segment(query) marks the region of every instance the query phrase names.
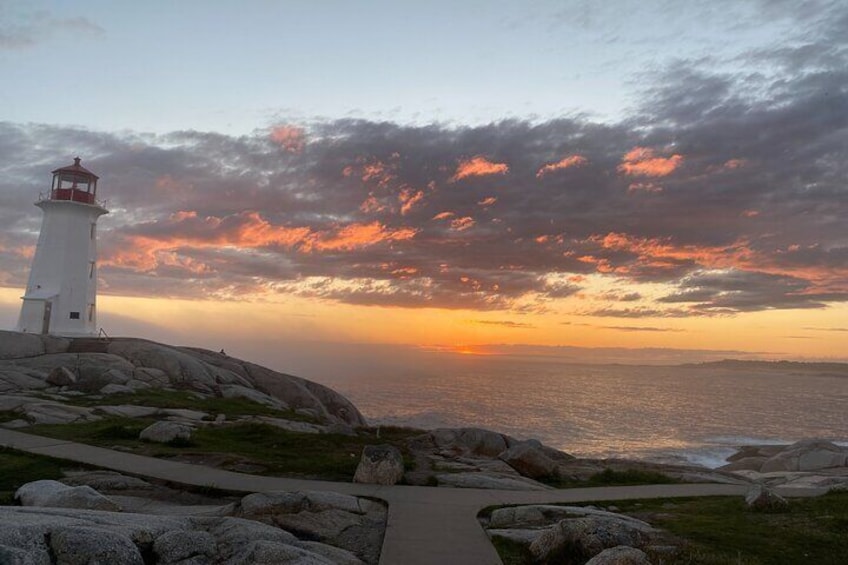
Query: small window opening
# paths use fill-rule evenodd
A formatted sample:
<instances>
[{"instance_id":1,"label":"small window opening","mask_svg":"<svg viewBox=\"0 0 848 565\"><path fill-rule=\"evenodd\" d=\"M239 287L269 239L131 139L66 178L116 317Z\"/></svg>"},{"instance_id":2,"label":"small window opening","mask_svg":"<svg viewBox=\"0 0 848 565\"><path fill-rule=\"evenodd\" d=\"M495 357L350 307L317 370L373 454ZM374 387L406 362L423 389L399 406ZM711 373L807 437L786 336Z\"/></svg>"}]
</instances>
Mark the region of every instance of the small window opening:
<instances>
[{"instance_id":1,"label":"small window opening","mask_svg":"<svg viewBox=\"0 0 848 565\"><path fill-rule=\"evenodd\" d=\"M90 261L90 272L89 277L91 280L94 276L95 270L95 263L94 261Z\"/></svg>"},{"instance_id":2,"label":"small window opening","mask_svg":"<svg viewBox=\"0 0 848 565\"><path fill-rule=\"evenodd\" d=\"M90 239L94 240L96 237L96 224L91 222L90 227Z\"/></svg>"},{"instance_id":3,"label":"small window opening","mask_svg":"<svg viewBox=\"0 0 848 565\"><path fill-rule=\"evenodd\" d=\"M71 313L70 311L70 319L74 319L76 320L80 319L80 312L76 311L77 312L72 311Z\"/></svg>"}]
</instances>

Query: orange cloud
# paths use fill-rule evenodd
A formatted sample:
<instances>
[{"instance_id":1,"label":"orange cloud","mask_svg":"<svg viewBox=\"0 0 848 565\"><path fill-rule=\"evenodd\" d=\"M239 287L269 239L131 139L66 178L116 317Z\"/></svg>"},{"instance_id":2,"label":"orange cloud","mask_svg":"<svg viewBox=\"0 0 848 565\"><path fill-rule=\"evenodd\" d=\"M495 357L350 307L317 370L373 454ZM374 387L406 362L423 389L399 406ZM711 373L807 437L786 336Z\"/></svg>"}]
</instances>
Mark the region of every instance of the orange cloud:
<instances>
[{"instance_id":1,"label":"orange cloud","mask_svg":"<svg viewBox=\"0 0 848 565\"><path fill-rule=\"evenodd\" d=\"M450 218L455 216L454 212L447 211L439 213L434 216L433 216L432 220L440 220Z\"/></svg>"},{"instance_id":2,"label":"orange cloud","mask_svg":"<svg viewBox=\"0 0 848 565\"><path fill-rule=\"evenodd\" d=\"M372 194L364 201L363 201L359 208L362 212L367 213L376 213L381 212L387 209L387 206L383 204Z\"/></svg>"},{"instance_id":3,"label":"orange cloud","mask_svg":"<svg viewBox=\"0 0 848 565\"><path fill-rule=\"evenodd\" d=\"M350 224L333 233L322 232L311 234L308 240L301 245L301 249L305 251L345 251L365 247L387 241L399 241L411 239L417 234L417 230L410 228L389 229L384 225L376 221L368 224Z\"/></svg>"},{"instance_id":4,"label":"orange cloud","mask_svg":"<svg viewBox=\"0 0 848 565\"><path fill-rule=\"evenodd\" d=\"M460 162L453 177L451 177L450 182L454 182L472 176L485 176L498 174L502 175L507 173L509 169L508 165L504 163L495 163L482 156L478 155L470 159L461 161Z\"/></svg>"},{"instance_id":5,"label":"orange cloud","mask_svg":"<svg viewBox=\"0 0 848 565\"><path fill-rule=\"evenodd\" d=\"M670 157L656 157L653 149L637 146L625 154L622 162L618 167L618 171L626 175L635 176L662 177L670 174L681 165L683 161L683 157L679 154L675 154Z\"/></svg>"},{"instance_id":6,"label":"orange cloud","mask_svg":"<svg viewBox=\"0 0 848 565\"><path fill-rule=\"evenodd\" d=\"M173 233L161 236L135 235L128 236L130 241L120 247L119 251L103 258L103 264L143 271L150 271L161 265L180 266L194 272L202 272L203 267L184 257L177 258L178 249L202 249L224 247L247 249L280 246L306 253L326 251L348 251L384 242L409 240L417 234L417 230L409 228L391 229L378 222L350 224L327 230L315 231L306 226L298 227L276 226L264 219L258 212L248 211L222 218L209 216L201 218L192 212L177 212L164 223Z\"/></svg>"},{"instance_id":7,"label":"orange cloud","mask_svg":"<svg viewBox=\"0 0 848 565\"><path fill-rule=\"evenodd\" d=\"M451 229L458 231L464 231L473 227L476 223L474 219L468 216L460 218L454 219L451 223Z\"/></svg>"},{"instance_id":8,"label":"orange cloud","mask_svg":"<svg viewBox=\"0 0 848 565\"><path fill-rule=\"evenodd\" d=\"M740 168L748 164L745 159L730 159L724 163L722 168L726 170L732 170Z\"/></svg>"},{"instance_id":9,"label":"orange cloud","mask_svg":"<svg viewBox=\"0 0 848 565\"><path fill-rule=\"evenodd\" d=\"M358 165L350 165L345 167L342 171L343 176L348 177L358 176L365 183L375 184L380 188L387 188L392 181L396 180L397 176L394 172L395 165L391 164L386 164L379 160L374 160L366 163L364 158L357 158Z\"/></svg>"},{"instance_id":10,"label":"orange cloud","mask_svg":"<svg viewBox=\"0 0 848 565\"><path fill-rule=\"evenodd\" d=\"M751 218L756 217L760 215L760 212L756 210L746 210L741 213L742 217Z\"/></svg>"},{"instance_id":11,"label":"orange cloud","mask_svg":"<svg viewBox=\"0 0 848 565\"><path fill-rule=\"evenodd\" d=\"M402 190L398 197L399 200L402 205L401 210L401 215L405 215L418 203L424 199L424 192L422 191L413 192L412 189L407 188Z\"/></svg>"},{"instance_id":12,"label":"orange cloud","mask_svg":"<svg viewBox=\"0 0 848 565\"><path fill-rule=\"evenodd\" d=\"M298 154L302 152L305 146L306 140L304 129L300 127L291 125L279 125L272 128L270 132L270 139L279 145L288 152Z\"/></svg>"},{"instance_id":13,"label":"orange cloud","mask_svg":"<svg viewBox=\"0 0 848 565\"><path fill-rule=\"evenodd\" d=\"M498 199L496 198L498 197L488 197L478 202L477 204L483 207L488 207L496 203Z\"/></svg>"},{"instance_id":14,"label":"orange cloud","mask_svg":"<svg viewBox=\"0 0 848 565\"><path fill-rule=\"evenodd\" d=\"M752 264L754 260L754 254L745 241L738 241L726 246L673 245L670 241L656 238L641 238L622 233L610 232L605 235L594 235L588 240L600 245L604 249L629 252L637 255L641 265L662 268L671 266L682 261L691 261L705 267L714 268L743 268Z\"/></svg>"},{"instance_id":15,"label":"orange cloud","mask_svg":"<svg viewBox=\"0 0 848 565\"><path fill-rule=\"evenodd\" d=\"M588 163L588 160L584 157L580 155L572 155L562 159L558 162L546 164L538 170L536 176L540 178L547 174L572 167L582 166Z\"/></svg>"}]
</instances>

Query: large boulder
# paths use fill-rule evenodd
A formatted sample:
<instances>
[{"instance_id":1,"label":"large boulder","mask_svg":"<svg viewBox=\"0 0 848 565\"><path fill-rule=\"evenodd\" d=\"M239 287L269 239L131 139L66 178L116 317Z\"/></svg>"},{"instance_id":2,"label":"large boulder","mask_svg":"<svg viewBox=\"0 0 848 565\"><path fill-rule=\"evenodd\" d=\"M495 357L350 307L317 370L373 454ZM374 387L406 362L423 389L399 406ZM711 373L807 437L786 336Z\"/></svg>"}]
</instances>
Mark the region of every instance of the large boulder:
<instances>
[{"instance_id":1,"label":"large boulder","mask_svg":"<svg viewBox=\"0 0 848 565\"><path fill-rule=\"evenodd\" d=\"M534 441L527 441L516 444L499 454L498 458L505 462L522 475L534 479L541 479L551 477L557 475L558 462L553 459L541 448L541 443Z\"/></svg>"},{"instance_id":2,"label":"large boulder","mask_svg":"<svg viewBox=\"0 0 848 565\"><path fill-rule=\"evenodd\" d=\"M624 522L632 525L638 529L647 531L652 528L648 523L629 516L599 509L592 507L552 505L523 505L499 508L493 511L489 518L488 527L499 529L534 528L555 523L568 518L593 517Z\"/></svg>"},{"instance_id":3,"label":"large boulder","mask_svg":"<svg viewBox=\"0 0 848 565\"><path fill-rule=\"evenodd\" d=\"M376 446L366 446L363 450L362 456L354 475L353 482L358 483L389 485L394 485L402 479L404 472L404 464L402 455L398 449L390 445L378 445Z\"/></svg>"},{"instance_id":4,"label":"large boulder","mask_svg":"<svg viewBox=\"0 0 848 565\"><path fill-rule=\"evenodd\" d=\"M190 440L192 432L192 428L184 424L166 421L159 421L147 427L140 432L139 439L143 441L147 441L157 443L170 443L176 441L186 441Z\"/></svg>"},{"instance_id":5,"label":"large boulder","mask_svg":"<svg viewBox=\"0 0 848 565\"><path fill-rule=\"evenodd\" d=\"M434 430L430 433L435 444L439 449L456 453L490 457L496 457L507 449L515 441L508 437L494 431L478 428L445 428Z\"/></svg>"},{"instance_id":6,"label":"large boulder","mask_svg":"<svg viewBox=\"0 0 848 565\"><path fill-rule=\"evenodd\" d=\"M57 402L45 401L38 401L23 405L19 410L23 412L27 420L35 424L64 424L78 422L95 421L100 419L91 408L62 404Z\"/></svg>"},{"instance_id":7,"label":"large boulder","mask_svg":"<svg viewBox=\"0 0 848 565\"><path fill-rule=\"evenodd\" d=\"M176 564L188 559L197 559L209 561L213 560L217 551L217 545L214 537L206 531L192 531L178 530L165 533L156 539L153 545L153 551L158 559L157 564L162 565Z\"/></svg>"},{"instance_id":8,"label":"large boulder","mask_svg":"<svg viewBox=\"0 0 848 565\"><path fill-rule=\"evenodd\" d=\"M642 547L649 541L653 529L635 524L631 521L625 521L607 517L596 516L562 520L539 536L528 548L535 559L545 562L552 561L565 554L583 559L588 559L609 548L619 546Z\"/></svg>"},{"instance_id":9,"label":"large boulder","mask_svg":"<svg viewBox=\"0 0 848 565\"><path fill-rule=\"evenodd\" d=\"M244 497L236 507L235 514L240 517L274 525L308 540L315 540L338 547L369 563L376 563L379 557L379 551L387 516L385 506L369 500L331 492L305 491L301 492L281 492L255 493Z\"/></svg>"},{"instance_id":10,"label":"large boulder","mask_svg":"<svg viewBox=\"0 0 848 565\"><path fill-rule=\"evenodd\" d=\"M120 533L104 530L99 528L79 527L67 527L52 534L49 539L50 548L58 563L71 565L105 564L110 563L128 565L144 565L144 561L138 548L129 537Z\"/></svg>"},{"instance_id":11,"label":"large boulder","mask_svg":"<svg viewBox=\"0 0 848 565\"><path fill-rule=\"evenodd\" d=\"M87 485L79 486L69 486L55 480L39 480L24 484L16 491L14 498L23 506L70 508L110 511L121 511L121 506Z\"/></svg>"},{"instance_id":12,"label":"large boulder","mask_svg":"<svg viewBox=\"0 0 848 565\"><path fill-rule=\"evenodd\" d=\"M759 471L763 473L793 471L800 471L804 472L846 466L848 462L848 450L827 441L811 439L797 442L787 447L764 462Z\"/></svg>"},{"instance_id":13,"label":"large boulder","mask_svg":"<svg viewBox=\"0 0 848 565\"><path fill-rule=\"evenodd\" d=\"M636 548L625 546L618 546L604 550L588 561L585 565L652 565L647 556L644 552Z\"/></svg>"}]
</instances>

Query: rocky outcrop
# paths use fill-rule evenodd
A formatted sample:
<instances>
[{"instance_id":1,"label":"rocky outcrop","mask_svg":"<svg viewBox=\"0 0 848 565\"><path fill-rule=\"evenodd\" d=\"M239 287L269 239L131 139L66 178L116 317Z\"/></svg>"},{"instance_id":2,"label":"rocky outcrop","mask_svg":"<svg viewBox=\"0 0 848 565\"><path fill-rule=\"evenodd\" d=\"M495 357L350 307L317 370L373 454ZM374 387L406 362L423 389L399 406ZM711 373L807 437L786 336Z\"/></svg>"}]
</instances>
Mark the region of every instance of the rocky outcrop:
<instances>
[{"instance_id":1,"label":"rocky outcrop","mask_svg":"<svg viewBox=\"0 0 848 565\"><path fill-rule=\"evenodd\" d=\"M338 563L349 565L364 563L349 552L311 540L303 541L285 530L259 522L232 517L162 516L51 508L0 507L0 558L6 563L112 563L147 565L195 564L206 563L247 564L297 563L323 565Z\"/></svg>"},{"instance_id":2,"label":"rocky outcrop","mask_svg":"<svg viewBox=\"0 0 848 565\"><path fill-rule=\"evenodd\" d=\"M623 548L646 549L663 539L663 534L645 522L632 517L592 507L546 505L526 505L496 509L481 521L490 538L504 538L525 546L536 562L545 563L582 563L597 558L596 564L631 563L643 565L648 561L639 561L639 557L647 559L642 551L628 551Z\"/></svg>"},{"instance_id":3,"label":"rocky outcrop","mask_svg":"<svg viewBox=\"0 0 848 565\"><path fill-rule=\"evenodd\" d=\"M404 464L402 455L398 449L390 445L379 445L375 446L365 446L354 476L353 481L357 483L388 485L394 485L402 479L404 472Z\"/></svg>"},{"instance_id":4,"label":"rocky outcrop","mask_svg":"<svg viewBox=\"0 0 848 565\"><path fill-rule=\"evenodd\" d=\"M641 527L636 526L630 521L622 521L615 518L594 516L581 518L562 520L547 530L529 545L529 551L539 561L549 561L560 555L566 554L588 560L606 549L619 546L640 547L646 544L649 540L648 534L654 530L647 524Z\"/></svg>"},{"instance_id":5,"label":"rocky outcrop","mask_svg":"<svg viewBox=\"0 0 848 565\"><path fill-rule=\"evenodd\" d=\"M357 565L377 563L387 517L385 505L364 498L318 491L254 493L228 504L199 507L198 502L214 500L107 471L76 472L64 482L36 481L23 486L17 494L22 507L0 507L0 563L136 563L154 564L223 563L287 563L290 558L299 563ZM132 511L124 512L112 501L113 497L127 504ZM91 486L96 484L111 496L106 497ZM92 494L98 505L87 502Z\"/></svg>"},{"instance_id":6,"label":"rocky outcrop","mask_svg":"<svg viewBox=\"0 0 848 565\"><path fill-rule=\"evenodd\" d=\"M55 480L39 480L22 485L16 492L14 496L15 500L24 506L71 508L112 511L121 511L121 506L104 496L88 485L78 486L69 486Z\"/></svg>"},{"instance_id":7,"label":"rocky outcrop","mask_svg":"<svg viewBox=\"0 0 848 565\"><path fill-rule=\"evenodd\" d=\"M787 447L765 461L759 470L763 473L778 471L816 471L829 468L844 467L848 464L848 450L827 441L817 440L803 440Z\"/></svg>"},{"instance_id":8,"label":"rocky outcrop","mask_svg":"<svg viewBox=\"0 0 848 565\"><path fill-rule=\"evenodd\" d=\"M285 492L257 493L246 496L235 506L234 515L276 526L293 533L305 539L314 540L340 548L369 563L377 563L387 516L385 505L351 496L328 492L305 491L301 492Z\"/></svg>"},{"instance_id":9,"label":"rocky outcrop","mask_svg":"<svg viewBox=\"0 0 848 565\"><path fill-rule=\"evenodd\" d=\"M516 441L509 437L494 431L478 428L434 429L430 434L436 446L444 452L462 455L473 455L489 457L496 457Z\"/></svg>"},{"instance_id":10,"label":"rocky outcrop","mask_svg":"<svg viewBox=\"0 0 848 565\"><path fill-rule=\"evenodd\" d=\"M815 439L808 439L787 445L746 446L727 459L728 464L720 468L720 470L772 488L780 486L785 487L823 489L848 488L848 449L825 440Z\"/></svg>"},{"instance_id":11,"label":"rocky outcrop","mask_svg":"<svg viewBox=\"0 0 848 565\"><path fill-rule=\"evenodd\" d=\"M140 339L120 338L103 341L98 351L74 346L75 340L0 330L0 393L14 395L36 390L49 390L58 396L75 393L98 394L119 394L149 387L168 388L195 391L205 395L229 398L243 398L281 410L294 410L327 425L363 426L367 423L354 405L341 395L325 386L224 355L200 349L175 347ZM73 420L64 415L58 418L39 418L39 423L65 423ZM34 419L22 414L25 421Z\"/></svg>"},{"instance_id":12,"label":"rocky outcrop","mask_svg":"<svg viewBox=\"0 0 848 565\"><path fill-rule=\"evenodd\" d=\"M743 448L736 454L728 458L729 463L720 469L734 471L748 470L762 473L785 472L811 472L848 466L848 448L842 447L828 441L816 439L806 439L787 446L747 446Z\"/></svg>"},{"instance_id":13,"label":"rocky outcrop","mask_svg":"<svg viewBox=\"0 0 848 565\"><path fill-rule=\"evenodd\" d=\"M139 433L139 440L157 443L170 443L178 441L187 441L191 439L192 429L188 425L173 422L163 421L159 421L147 427Z\"/></svg>"},{"instance_id":14,"label":"rocky outcrop","mask_svg":"<svg viewBox=\"0 0 848 565\"><path fill-rule=\"evenodd\" d=\"M536 479L550 478L559 475L559 467L562 462L575 459L568 455L546 447L536 440L527 440L513 445L499 454L498 458L505 462L525 477Z\"/></svg>"},{"instance_id":15,"label":"rocky outcrop","mask_svg":"<svg viewBox=\"0 0 848 565\"><path fill-rule=\"evenodd\" d=\"M623 546L618 546L612 548L606 549L585 563L585 565L651 565L647 555L642 551L633 547Z\"/></svg>"}]
</instances>

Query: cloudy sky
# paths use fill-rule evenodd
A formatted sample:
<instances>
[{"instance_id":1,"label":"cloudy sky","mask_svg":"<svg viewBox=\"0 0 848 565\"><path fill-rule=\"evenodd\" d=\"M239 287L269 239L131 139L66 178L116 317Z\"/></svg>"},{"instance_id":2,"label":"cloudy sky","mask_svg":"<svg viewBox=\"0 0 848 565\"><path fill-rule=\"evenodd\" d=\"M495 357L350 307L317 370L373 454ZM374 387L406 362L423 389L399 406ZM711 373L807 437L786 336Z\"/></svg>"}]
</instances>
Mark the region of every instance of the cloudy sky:
<instances>
[{"instance_id":1,"label":"cloudy sky","mask_svg":"<svg viewBox=\"0 0 848 565\"><path fill-rule=\"evenodd\" d=\"M99 194L111 212L100 222L100 322L108 331L242 348L270 359L283 342L401 344L472 352L514 346L701 349L789 358L848 358L848 4L840 1L462 1L350 1L144 2L0 0L0 323L13 326L42 217L32 203L50 184L50 171L77 157L100 176Z\"/></svg>"}]
</instances>

